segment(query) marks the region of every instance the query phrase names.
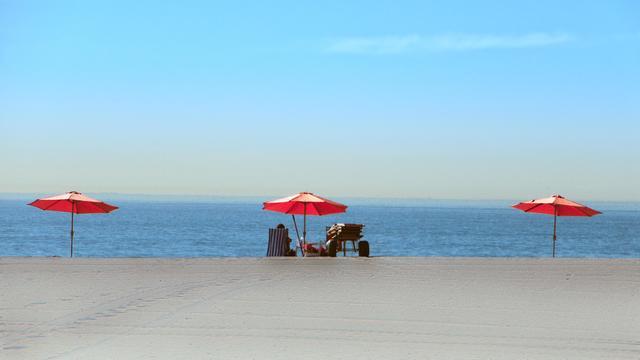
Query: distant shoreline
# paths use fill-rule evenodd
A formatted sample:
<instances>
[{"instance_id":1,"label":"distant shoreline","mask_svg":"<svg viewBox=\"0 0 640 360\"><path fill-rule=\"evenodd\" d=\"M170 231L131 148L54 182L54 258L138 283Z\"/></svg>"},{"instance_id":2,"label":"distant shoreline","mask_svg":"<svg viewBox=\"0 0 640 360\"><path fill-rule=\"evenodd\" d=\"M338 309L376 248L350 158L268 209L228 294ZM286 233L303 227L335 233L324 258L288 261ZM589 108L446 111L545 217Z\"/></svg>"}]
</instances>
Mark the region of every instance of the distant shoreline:
<instances>
[{"instance_id":1,"label":"distant shoreline","mask_svg":"<svg viewBox=\"0 0 640 360\"><path fill-rule=\"evenodd\" d=\"M372 197L336 197L350 206L397 206L402 207L406 206L443 207L474 207L505 208L523 199L453 199ZM249 196L188 195L169 195L107 193L90 193L110 201L130 202L177 203L254 204L260 205L265 201L276 197L279 195ZM640 211L640 201L629 201L587 200L592 206L607 210L635 210ZM30 201L49 193L0 193L0 201Z\"/></svg>"}]
</instances>

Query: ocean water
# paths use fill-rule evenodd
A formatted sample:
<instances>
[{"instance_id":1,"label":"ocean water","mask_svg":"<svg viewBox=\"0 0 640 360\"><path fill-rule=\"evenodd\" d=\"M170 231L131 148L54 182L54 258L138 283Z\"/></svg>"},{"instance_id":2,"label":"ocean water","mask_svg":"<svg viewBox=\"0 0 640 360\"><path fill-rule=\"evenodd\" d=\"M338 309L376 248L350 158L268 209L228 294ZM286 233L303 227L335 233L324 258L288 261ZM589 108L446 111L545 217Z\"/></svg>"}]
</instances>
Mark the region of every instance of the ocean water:
<instances>
[{"instance_id":1,"label":"ocean water","mask_svg":"<svg viewBox=\"0 0 640 360\"><path fill-rule=\"evenodd\" d=\"M338 222L365 223L365 239L370 242L371 256L466 256L547 257L551 255L553 216L526 214L510 208L511 201L434 201L335 199L350 205L347 213L332 216L308 217L308 240L313 241L324 239L325 226ZM269 228L283 222L294 233L291 216L262 211L259 199L225 199L201 201L112 200L101 196L106 201L118 205L120 209L110 214L76 215L75 228L74 257L252 257L265 255ZM640 258L640 203L594 203L588 204L604 213L593 218L573 217L558 217L557 257ZM0 256L69 256L70 214L44 211L25 205L30 199L0 200ZM297 217L299 227L302 232L302 217Z\"/></svg>"}]
</instances>

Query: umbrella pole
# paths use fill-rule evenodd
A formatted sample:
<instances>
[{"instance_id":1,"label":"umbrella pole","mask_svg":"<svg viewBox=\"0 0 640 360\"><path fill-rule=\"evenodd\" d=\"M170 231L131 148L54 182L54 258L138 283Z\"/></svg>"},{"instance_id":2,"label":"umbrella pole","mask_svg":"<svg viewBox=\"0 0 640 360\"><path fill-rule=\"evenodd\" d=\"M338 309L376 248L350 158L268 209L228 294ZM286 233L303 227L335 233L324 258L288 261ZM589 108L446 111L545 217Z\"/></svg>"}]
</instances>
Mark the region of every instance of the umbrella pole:
<instances>
[{"instance_id":1,"label":"umbrella pole","mask_svg":"<svg viewBox=\"0 0 640 360\"><path fill-rule=\"evenodd\" d=\"M300 239L299 234L299 233L295 217L292 213L291 217L292 216L294 226L296 233L297 238L298 240Z\"/></svg>"},{"instance_id":2,"label":"umbrella pole","mask_svg":"<svg viewBox=\"0 0 640 360\"><path fill-rule=\"evenodd\" d=\"M554 208L554 224L553 243L553 248L552 257L554 257L555 259L556 249L556 234L557 216L557 208Z\"/></svg>"},{"instance_id":3,"label":"umbrella pole","mask_svg":"<svg viewBox=\"0 0 640 360\"><path fill-rule=\"evenodd\" d=\"M303 237L305 245L307 243L306 230L306 217L307 207L307 203L304 203L304 216L303 233Z\"/></svg>"},{"instance_id":4,"label":"umbrella pole","mask_svg":"<svg viewBox=\"0 0 640 360\"><path fill-rule=\"evenodd\" d=\"M300 242L300 238L298 229L295 217L292 213L292 217L294 225L294 226L296 233L296 241L297 247L299 247L301 251L302 256L304 256L304 250L301 243Z\"/></svg>"},{"instance_id":5,"label":"umbrella pole","mask_svg":"<svg viewBox=\"0 0 640 360\"><path fill-rule=\"evenodd\" d=\"M74 229L74 218L75 202L72 202L71 221L70 241L70 257L73 257L73 249Z\"/></svg>"}]
</instances>

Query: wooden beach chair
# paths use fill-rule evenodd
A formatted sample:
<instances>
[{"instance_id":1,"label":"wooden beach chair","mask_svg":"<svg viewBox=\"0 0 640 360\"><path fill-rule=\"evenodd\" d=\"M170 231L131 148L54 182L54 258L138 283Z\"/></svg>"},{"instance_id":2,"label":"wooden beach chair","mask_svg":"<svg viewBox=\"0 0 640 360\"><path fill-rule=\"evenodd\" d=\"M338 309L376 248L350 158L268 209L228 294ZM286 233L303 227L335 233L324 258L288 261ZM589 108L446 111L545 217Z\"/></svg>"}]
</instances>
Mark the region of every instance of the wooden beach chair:
<instances>
[{"instance_id":1,"label":"wooden beach chair","mask_svg":"<svg viewBox=\"0 0 640 360\"><path fill-rule=\"evenodd\" d=\"M288 229L284 228L275 228L277 229L269 228L269 238L268 243L267 256L286 256L289 249L288 238Z\"/></svg>"},{"instance_id":2,"label":"wooden beach chair","mask_svg":"<svg viewBox=\"0 0 640 360\"><path fill-rule=\"evenodd\" d=\"M346 256L347 246L346 242L351 242L353 252L359 251L357 245L355 244L363 238L363 232L364 224L335 224L326 228L326 241L328 242L332 240L336 241L338 251L342 250L344 256Z\"/></svg>"}]
</instances>

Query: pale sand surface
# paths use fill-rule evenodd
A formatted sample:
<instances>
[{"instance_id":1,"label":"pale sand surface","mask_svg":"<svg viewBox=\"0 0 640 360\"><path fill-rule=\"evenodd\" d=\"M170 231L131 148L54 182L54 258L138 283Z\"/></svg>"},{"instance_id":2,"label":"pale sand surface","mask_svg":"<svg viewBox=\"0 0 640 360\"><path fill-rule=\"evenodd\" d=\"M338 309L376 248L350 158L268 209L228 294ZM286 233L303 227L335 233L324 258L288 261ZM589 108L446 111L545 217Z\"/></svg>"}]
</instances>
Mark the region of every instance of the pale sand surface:
<instances>
[{"instance_id":1,"label":"pale sand surface","mask_svg":"<svg viewBox=\"0 0 640 360\"><path fill-rule=\"evenodd\" d=\"M518 259L482 258L352 258L136 259L0 258L0 359L211 359L640 359L640 260Z\"/></svg>"}]
</instances>

